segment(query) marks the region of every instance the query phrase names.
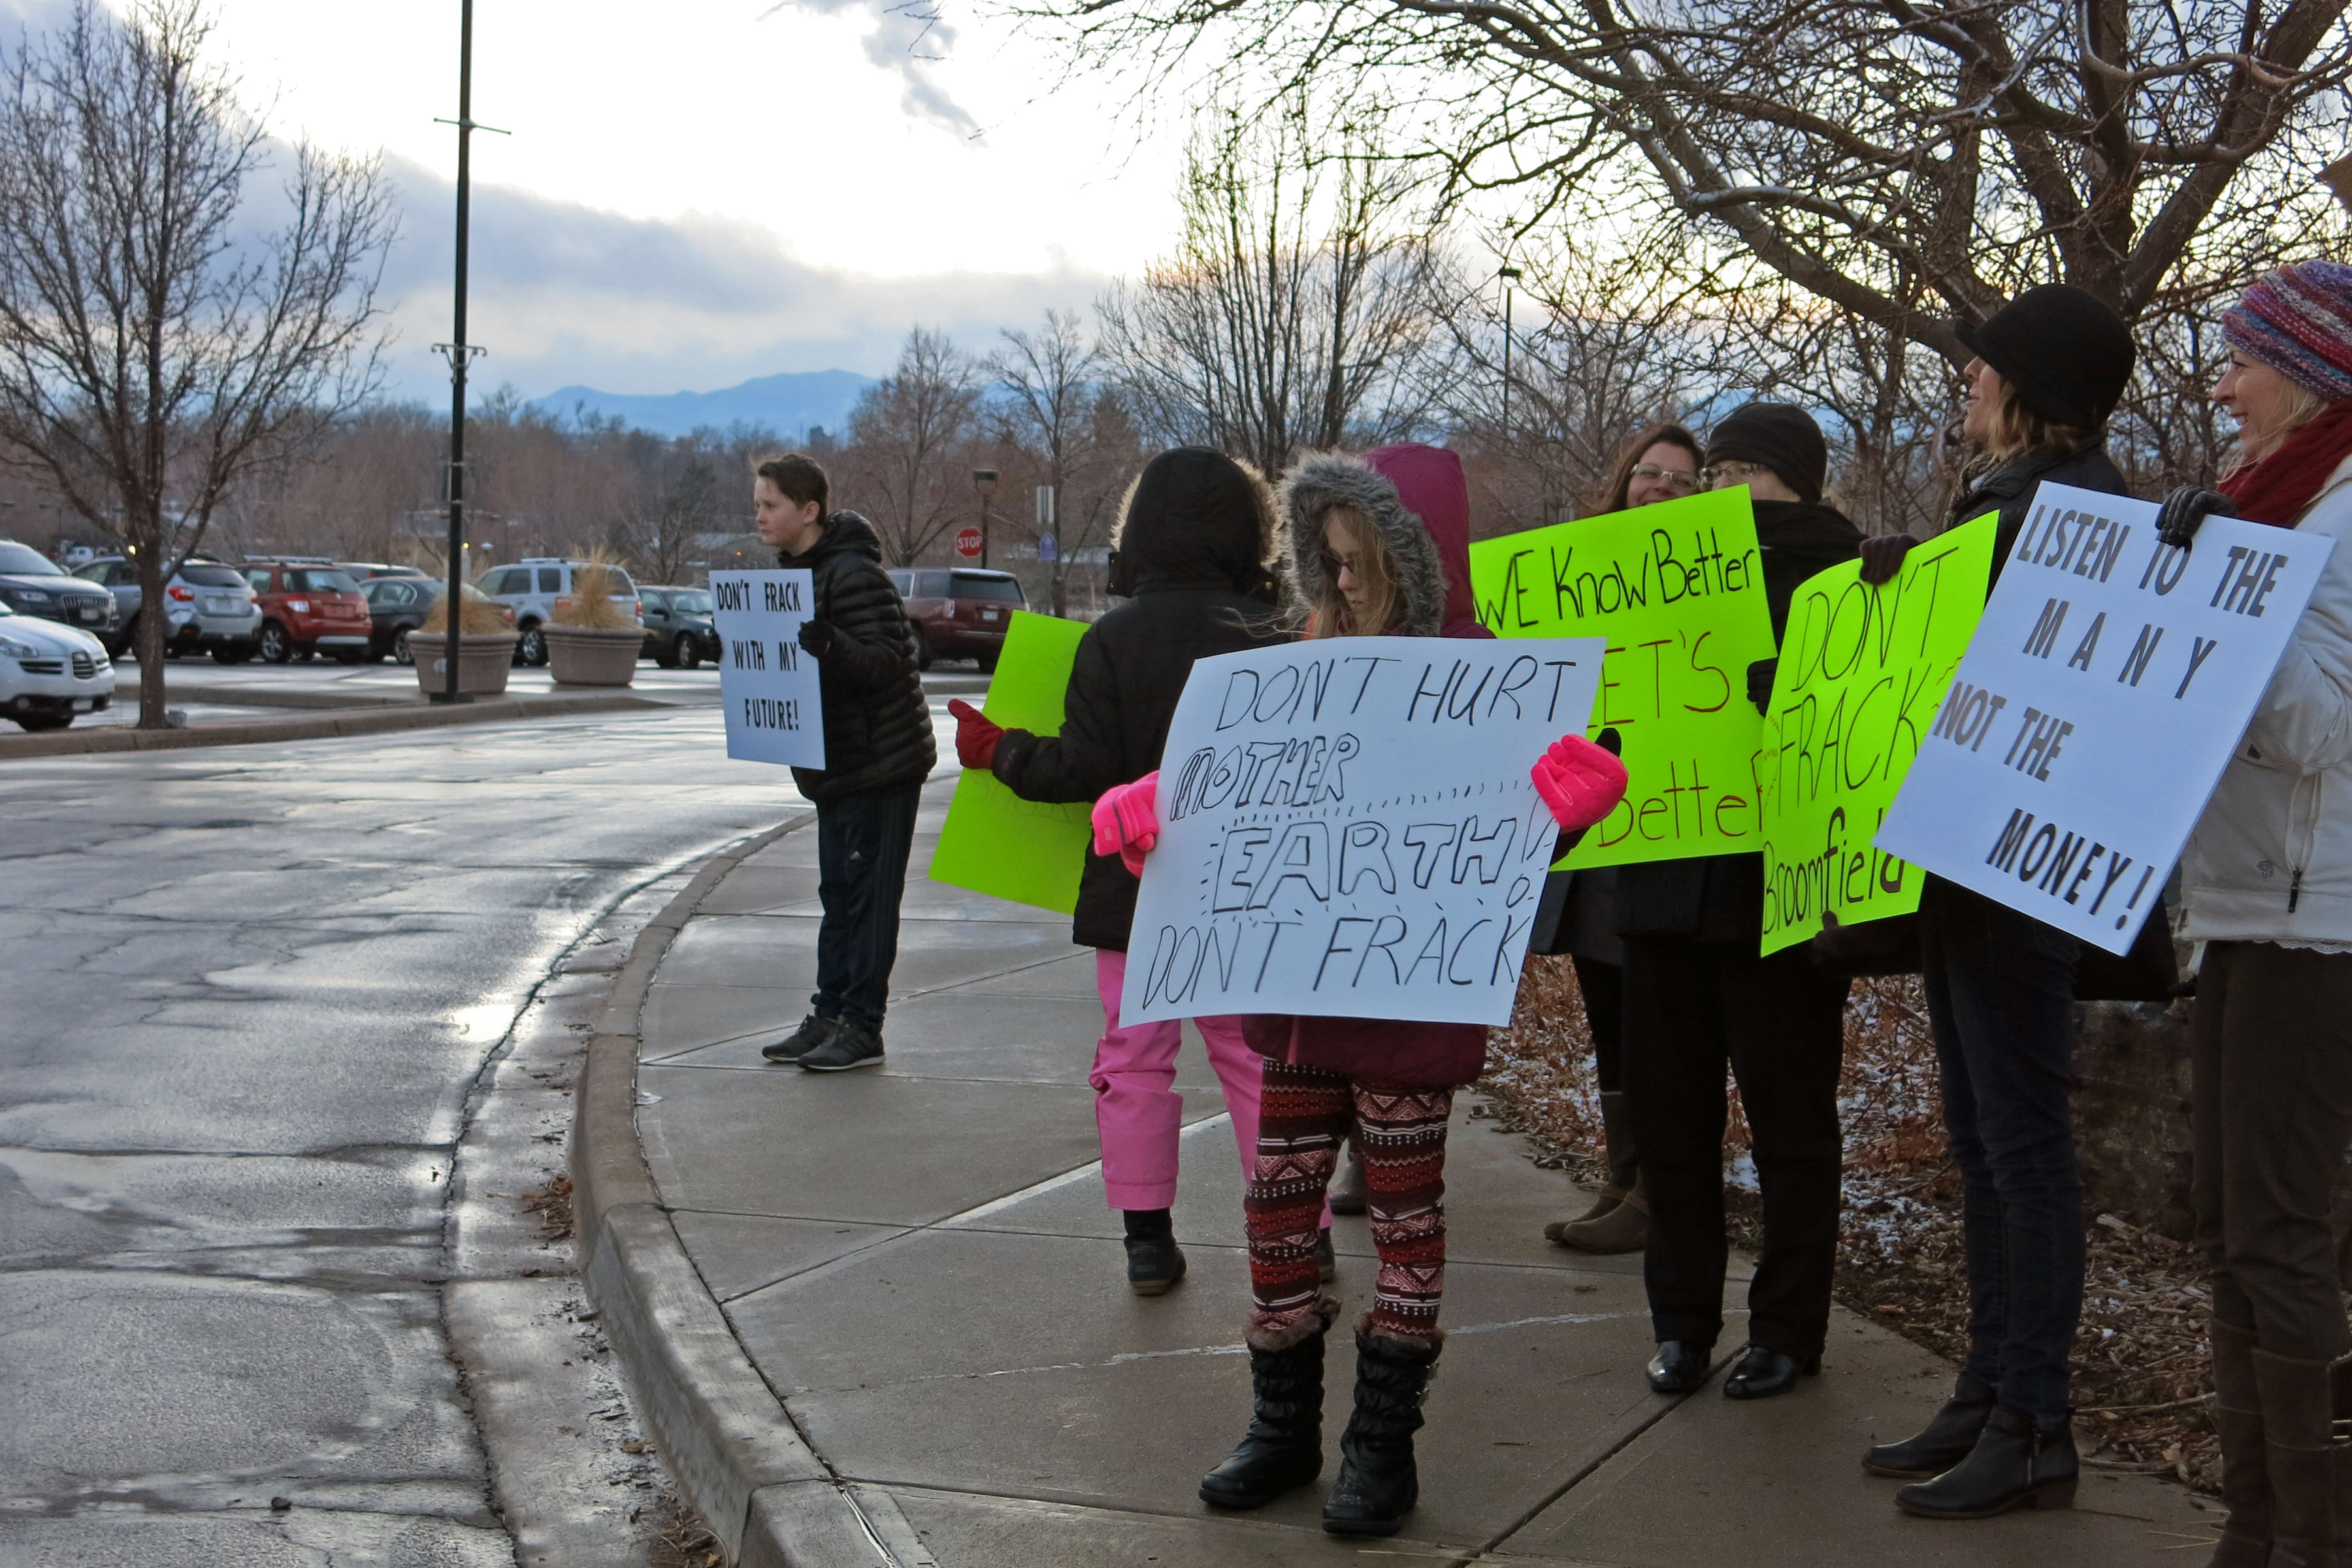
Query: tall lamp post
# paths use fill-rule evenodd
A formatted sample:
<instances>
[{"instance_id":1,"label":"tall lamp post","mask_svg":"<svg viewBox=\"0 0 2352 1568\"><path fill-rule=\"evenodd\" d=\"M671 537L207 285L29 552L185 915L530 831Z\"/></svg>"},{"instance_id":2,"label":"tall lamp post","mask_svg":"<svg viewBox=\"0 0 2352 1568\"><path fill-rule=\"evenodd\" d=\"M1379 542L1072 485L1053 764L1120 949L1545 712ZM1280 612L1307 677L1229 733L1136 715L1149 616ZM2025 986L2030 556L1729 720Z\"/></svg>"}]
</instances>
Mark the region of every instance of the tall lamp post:
<instances>
[{"instance_id":1,"label":"tall lamp post","mask_svg":"<svg viewBox=\"0 0 2352 1568\"><path fill-rule=\"evenodd\" d=\"M988 568L990 558L990 505L994 489L999 479L999 471L993 468L976 468L971 472L981 506L982 556L980 561L983 569Z\"/></svg>"},{"instance_id":2,"label":"tall lamp post","mask_svg":"<svg viewBox=\"0 0 2352 1568\"><path fill-rule=\"evenodd\" d=\"M1513 339L1512 314L1514 296L1513 285L1522 278L1522 270L1507 265L1499 268L1497 275L1504 286L1505 338L1502 375L1502 432L1507 444L1510 438L1512 431L1510 414Z\"/></svg>"},{"instance_id":3,"label":"tall lamp post","mask_svg":"<svg viewBox=\"0 0 2352 1568\"><path fill-rule=\"evenodd\" d=\"M433 702L459 703L472 700L459 689L462 637L465 534L464 504L464 440L467 408L467 375L471 358L487 351L467 342L470 133L477 126L470 117L470 76L473 0L461 0L461 25L458 117L454 121L437 118L436 122L457 126L458 140L456 195L453 341L433 346L449 361L453 383L447 491L447 596L444 662L446 677L443 689L427 694Z\"/></svg>"}]
</instances>

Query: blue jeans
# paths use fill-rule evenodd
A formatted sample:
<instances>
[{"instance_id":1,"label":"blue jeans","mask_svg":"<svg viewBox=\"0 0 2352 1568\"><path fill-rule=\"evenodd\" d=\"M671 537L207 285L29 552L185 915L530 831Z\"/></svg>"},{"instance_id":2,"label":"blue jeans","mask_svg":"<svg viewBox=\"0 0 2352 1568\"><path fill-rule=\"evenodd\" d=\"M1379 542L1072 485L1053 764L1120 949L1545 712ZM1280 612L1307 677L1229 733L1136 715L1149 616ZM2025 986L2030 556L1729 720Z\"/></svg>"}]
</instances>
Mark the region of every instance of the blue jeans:
<instances>
[{"instance_id":1,"label":"blue jeans","mask_svg":"<svg viewBox=\"0 0 2352 1568\"><path fill-rule=\"evenodd\" d=\"M822 918L817 944L818 989L811 1000L818 1016L845 1019L878 1032L884 1020L888 985L897 953L901 904L921 787L918 782L893 788L853 795L816 805Z\"/></svg>"},{"instance_id":2,"label":"blue jeans","mask_svg":"<svg viewBox=\"0 0 2352 1568\"><path fill-rule=\"evenodd\" d=\"M1938 1052L1948 1150L1963 1176L1964 1232L1970 1300L1968 1374L1996 1390L1999 1401L2049 1431L2068 1419L2068 1359L2080 1313L2085 1262L2081 1187L2069 1100L2076 1026L2074 983L2079 940L1956 885L1929 877L1918 916L1926 993Z\"/></svg>"}]
</instances>

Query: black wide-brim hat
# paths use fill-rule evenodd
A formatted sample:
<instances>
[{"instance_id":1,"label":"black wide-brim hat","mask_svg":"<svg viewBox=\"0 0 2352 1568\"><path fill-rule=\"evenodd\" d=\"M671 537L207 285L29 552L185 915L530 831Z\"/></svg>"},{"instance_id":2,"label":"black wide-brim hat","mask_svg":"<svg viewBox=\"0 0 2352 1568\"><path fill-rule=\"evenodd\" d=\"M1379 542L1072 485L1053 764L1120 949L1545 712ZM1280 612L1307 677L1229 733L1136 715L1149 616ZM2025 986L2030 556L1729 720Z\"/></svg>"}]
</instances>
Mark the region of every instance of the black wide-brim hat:
<instances>
[{"instance_id":1,"label":"black wide-brim hat","mask_svg":"<svg viewBox=\"0 0 2352 1568\"><path fill-rule=\"evenodd\" d=\"M1979 325L1958 324L1955 332L1964 345L2009 382L2033 411L2053 423L2084 430L2097 430L2113 413L2130 380L2137 358L2128 327L2117 311L2084 289L2066 284L2045 284L2025 290Z\"/></svg>"}]
</instances>

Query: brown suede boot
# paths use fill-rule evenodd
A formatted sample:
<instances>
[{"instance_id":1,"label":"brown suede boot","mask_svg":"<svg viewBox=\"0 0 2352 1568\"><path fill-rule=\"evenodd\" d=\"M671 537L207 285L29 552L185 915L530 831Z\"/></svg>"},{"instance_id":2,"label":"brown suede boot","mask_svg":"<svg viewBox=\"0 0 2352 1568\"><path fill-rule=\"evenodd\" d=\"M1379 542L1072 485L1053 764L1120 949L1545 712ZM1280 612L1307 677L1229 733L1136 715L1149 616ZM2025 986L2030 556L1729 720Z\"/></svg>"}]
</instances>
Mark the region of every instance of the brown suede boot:
<instances>
[{"instance_id":1,"label":"brown suede boot","mask_svg":"<svg viewBox=\"0 0 2352 1568\"><path fill-rule=\"evenodd\" d=\"M2270 1568L2343 1568L2345 1549L2352 1538L2352 1436L2338 1438L2336 1415L2352 1403L2352 1356L2331 1363L2295 1360L2256 1349L2251 1352L2258 1394L2273 1512Z\"/></svg>"},{"instance_id":2,"label":"brown suede boot","mask_svg":"<svg viewBox=\"0 0 2352 1568\"><path fill-rule=\"evenodd\" d=\"M2271 1556L2274 1510L2264 1437L2264 1425L2253 1360L2255 1336L2215 1319L2208 1324L2216 1393L2216 1422L2222 1458L2222 1495L2229 1512L2223 1532L2207 1568L2267 1568Z\"/></svg>"},{"instance_id":3,"label":"brown suede boot","mask_svg":"<svg viewBox=\"0 0 2352 1568\"><path fill-rule=\"evenodd\" d=\"M1351 1136L1338 1163L1338 1167L1327 1191L1328 1204L1333 1215L1360 1215L1367 1213L1369 1195L1368 1185L1360 1151Z\"/></svg>"},{"instance_id":4,"label":"brown suede boot","mask_svg":"<svg viewBox=\"0 0 2352 1568\"><path fill-rule=\"evenodd\" d=\"M1588 1251L1613 1253L1642 1250L1646 1245L1648 1213L1645 1202L1614 1229L1595 1235L1586 1229L1615 1214L1631 1199L1639 1202L1639 1167L1625 1097L1622 1092L1611 1091L1601 1094L1605 1157L1609 1167L1609 1180L1589 1209L1582 1215L1549 1223L1543 1231L1547 1241ZM1620 1245L1629 1234L1633 1237L1629 1245ZM1578 1232L1580 1239L1570 1239L1571 1230ZM1595 1238L1611 1244L1591 1245Z\"/></svg>"}]
</instances>

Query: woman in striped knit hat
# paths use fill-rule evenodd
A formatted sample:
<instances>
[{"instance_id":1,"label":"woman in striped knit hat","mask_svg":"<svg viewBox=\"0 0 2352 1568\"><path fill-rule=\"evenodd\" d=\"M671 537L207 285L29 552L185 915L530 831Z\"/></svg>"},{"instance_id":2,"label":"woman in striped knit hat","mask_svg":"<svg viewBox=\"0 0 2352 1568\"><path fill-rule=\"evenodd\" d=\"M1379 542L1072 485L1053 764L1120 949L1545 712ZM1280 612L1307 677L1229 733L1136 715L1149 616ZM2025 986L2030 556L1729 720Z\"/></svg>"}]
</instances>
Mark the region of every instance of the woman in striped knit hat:
<instances>
[{"instance_id":1,"label":"woman in striped knit hat","mask_svg":"<svg viewBox=\"0 0 2352 1568\"><path fill-rule=\"evenodd\" d=\"M2212 395L2242 422L2238 459L2215 493L2184 489L2168 500L2159 528L2168 543L2187 544L2206 512L2227 513L2336 543L2317 589L2182 856L2183 936L2200 944L2192 1037L2195 1231L2212 1279L2210 1339L2229 1517L2212 1568L2257 1568L2352 1562L2352 1348L2330 1224L2330 1196L2352 1134L2352 267L2316 259L2280 268L2263 279L2222 319L2231 363Z\"/></svg>"}]
</instances>

